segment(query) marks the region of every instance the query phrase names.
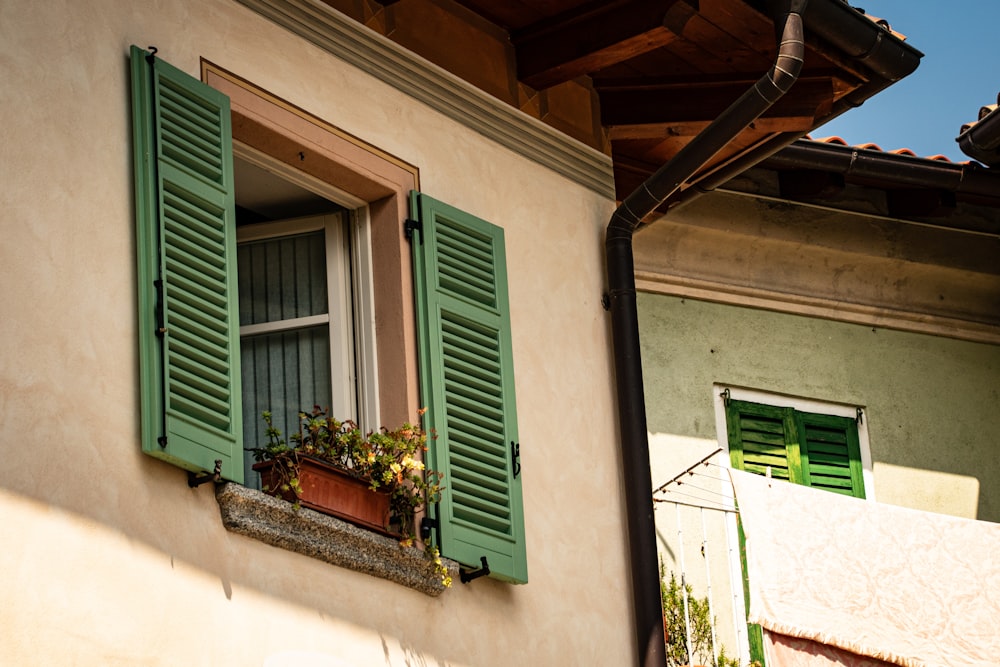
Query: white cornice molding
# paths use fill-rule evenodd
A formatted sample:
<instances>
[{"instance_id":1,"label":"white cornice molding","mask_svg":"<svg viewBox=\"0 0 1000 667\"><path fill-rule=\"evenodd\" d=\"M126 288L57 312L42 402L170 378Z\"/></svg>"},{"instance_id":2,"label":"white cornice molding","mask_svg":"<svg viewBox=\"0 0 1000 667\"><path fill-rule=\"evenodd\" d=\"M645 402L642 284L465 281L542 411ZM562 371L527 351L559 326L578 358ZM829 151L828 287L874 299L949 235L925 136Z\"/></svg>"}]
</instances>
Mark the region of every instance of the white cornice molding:
<instances>
[{"instance_id":1,"label":"white cornice molding","mask_svg":"<svg viewBox=\"0 0 1000 667\"><path fill-rule=\"evenodd\" d=\"M615 197L612 165L610 157L575 140L489 95L434 64L414 54L352 19L316 0L236 0L242 4L330 53L502 145L608 198Z\"/></svg>"}]
</instances>

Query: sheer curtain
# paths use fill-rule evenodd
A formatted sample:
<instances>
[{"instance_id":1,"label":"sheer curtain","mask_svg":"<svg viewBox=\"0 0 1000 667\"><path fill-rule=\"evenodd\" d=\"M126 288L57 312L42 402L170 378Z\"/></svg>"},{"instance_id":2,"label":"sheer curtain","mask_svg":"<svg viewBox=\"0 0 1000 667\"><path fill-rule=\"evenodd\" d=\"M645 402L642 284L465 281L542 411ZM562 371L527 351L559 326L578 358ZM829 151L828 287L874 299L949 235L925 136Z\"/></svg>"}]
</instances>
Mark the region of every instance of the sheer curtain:
<instances>
[{"instance_id":1,"label":"sheer curtain","mask_svg":"<svg viewBox=\"0 0 1000 667\"><path fill-rule=\"evenodd\" d=\"M336 410L338 406L331 406L331 369L325 231L320 231L243 243L237 248L240 297L240 325L265 325L251 328L255 333L241 336L244 437L245 447L261 446L266 440L261 413L266 410L272 413L275 426L281 430L285 438L297 431L297 413L301 410L308 411L315 405ZM247 485L259 485L258 476L248 474ZM252 462L252 454L246 452L247 466Z\"/></svg>"}]
</instances>

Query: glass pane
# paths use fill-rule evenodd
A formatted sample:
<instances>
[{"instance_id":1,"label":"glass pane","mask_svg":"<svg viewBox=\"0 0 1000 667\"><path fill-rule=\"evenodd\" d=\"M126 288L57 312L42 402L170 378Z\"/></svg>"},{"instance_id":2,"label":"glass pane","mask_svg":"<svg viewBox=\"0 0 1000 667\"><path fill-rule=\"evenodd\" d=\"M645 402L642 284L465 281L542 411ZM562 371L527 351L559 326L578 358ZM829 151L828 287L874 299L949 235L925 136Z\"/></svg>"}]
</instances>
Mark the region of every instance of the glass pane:
<instances>
[{"instance_id":1,"label":"glass pane","mask_svg":"<svg viewBox=\"0 0 1000 667\"><path fill-rule=\"evenodd\" d=\"M311 411L313 404L331 408L332 414L337 415L338 406L331 406L331 388L328 327L322 326L299 330L245 337L241 341L244 439L244 448L262 446L266 441L261 413L266 410L271 412L274 425L281 430L286 440L291 433L298 432L298 411ZM246 452L247 485L259 488L259 476L250 470L253 460L252 453Z\"/></svg>"},{"instance_id":2,"label":"glass pane","mask_svg":"<svg viewBox=\"0 0 1000 667\"><path fill-rule=\"evenodd\" d=\"M265 323L325 313L328 309L325 243L325 235L322 230L305 234L248 242L239 245L237 251L240 307L240 325Z\"/></svg>"}]
</instances>

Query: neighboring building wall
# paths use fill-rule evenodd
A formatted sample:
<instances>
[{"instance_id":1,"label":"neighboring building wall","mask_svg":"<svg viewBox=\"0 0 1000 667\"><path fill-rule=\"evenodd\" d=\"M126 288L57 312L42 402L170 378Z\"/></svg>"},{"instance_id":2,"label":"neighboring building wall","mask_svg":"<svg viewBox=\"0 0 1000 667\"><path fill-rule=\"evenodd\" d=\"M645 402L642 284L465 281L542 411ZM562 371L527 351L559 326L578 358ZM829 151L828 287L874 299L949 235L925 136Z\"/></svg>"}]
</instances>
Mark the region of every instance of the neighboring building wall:
<instances>
[{"instance_id":1,"label":"neighboring building wall","mask_svg":"<svg viewBox=\"0 0 1000 667\"><path fill-rule=\"evenodd\" d=\"M686 461L672 454L667 445L652 448L656 461L670 459L679 471L719 445L712 387L714 383L864 407L873 463L875 498L881 502L987 521L1000 521L1000 465L992 455L1000 422L1000 412L994 409L1000 394L1000 346L988 345L659 295L639 295L649 428L654 435L702 439L707 451Z\"/></svg>"},{"instance_id":2,"label":"neighboring building wall","mask_svg":"<svg viewBox=\"0 0 1000 667\"><path fill-rule=\"evenodd\" d=\"M7 537L0 561L0 624L5 628L0 659L4 664L145 665L508 665L595 664L634 663L609 337L599 298L604 284L601 239L613 202L503 148L294 36L232 0L143 4L105 0L97 3L7 1L0 11L0 58L6 99L1 108L3 244L0 248L0 421L4 465L0 473L0 509ZM182 470L140 454L136 325L135 244L127 52L132 44L158 46L160 56L197 78L202 57L418 168L423 191L503 227L506 235L530 583L519 587L482 579L432 598L393 583L322 563L225 531L210 484L192 491Z\"/></svg>"},{"instance_id":3,"label":"neighboring building wall","mask_svg":"<svg viewBox=\"0 0 1000 667\"><path fill-rule=\"evenodd\" d=\"M725 421L718 422L719 387L750 389L797 398L863 408L872 462L870 500L987 521L1000 521L1000 465L994 457L1000 425L1000 347L992 321L1000 292L995 239L857 215L726 194L712 194L636 235L636 265L641 291L638 297L645 393L654 489L721 446L712 463L729 465ZM659 546L666 569L680 574L682 555L686 574L698 598L706 595L708 579L700 545L707 535L713 599L723 641L733 654L732 616L742 617L742 596L730 587L740 571L730 571L736 541L721 512L706 511L704 533L699 509L681 507L680 536L675 505L657 502L656 513ZM673 499L716 506L721 497L689 488L717 484L705 477L687 479L690 487L674 487ZM710 465L699 471L724 479L723 470Z\"/></svg>"}]
</instances>

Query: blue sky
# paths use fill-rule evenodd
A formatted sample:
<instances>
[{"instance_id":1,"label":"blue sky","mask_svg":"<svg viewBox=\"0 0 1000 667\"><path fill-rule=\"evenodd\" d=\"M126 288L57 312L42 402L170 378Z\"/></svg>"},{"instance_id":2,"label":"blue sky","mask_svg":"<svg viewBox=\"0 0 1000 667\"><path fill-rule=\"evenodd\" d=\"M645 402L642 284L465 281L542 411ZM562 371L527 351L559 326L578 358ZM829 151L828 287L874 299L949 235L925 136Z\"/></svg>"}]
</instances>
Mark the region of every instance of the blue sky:
<instances>
[{"instance_id":1,"label":"blue sky","mask_svg":"<svg viewBox=\"0 0 1000 667\"><path fill-rule=\"evenodd\" d=\"M925 54L915 72L864 103L811 133L814 138L839 135L852 145L873 142L885 150L910 148L919 156L943 154L955 161L968 160L954 140L958 135L962 124L976 119L980 107L995 102L1000 88L1000 0L851 0L852 5L864 8L868 14L887 19L894 30L907 36L907 42Z\"/></svg>"}]
</instances>

